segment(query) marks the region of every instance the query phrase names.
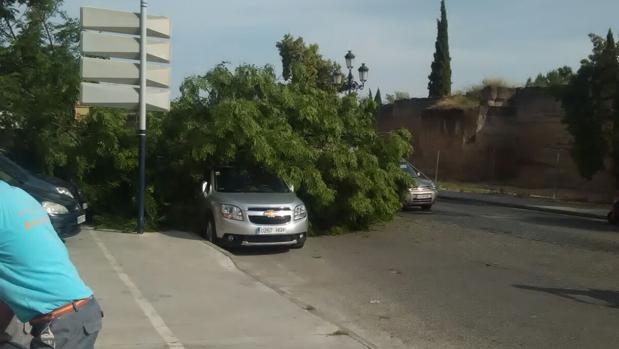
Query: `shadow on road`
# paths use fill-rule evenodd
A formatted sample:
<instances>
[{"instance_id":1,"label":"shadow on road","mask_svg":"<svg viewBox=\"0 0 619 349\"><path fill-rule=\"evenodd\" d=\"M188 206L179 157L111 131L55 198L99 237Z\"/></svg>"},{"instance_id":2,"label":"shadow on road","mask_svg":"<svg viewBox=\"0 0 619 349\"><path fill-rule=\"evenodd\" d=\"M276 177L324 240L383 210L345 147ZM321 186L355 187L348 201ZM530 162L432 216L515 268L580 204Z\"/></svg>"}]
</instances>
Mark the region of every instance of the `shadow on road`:
<instances>
[{"instance_id":1,"label":"shadow on road","mask_svg":"<svg viewBox=\"0 0 619 349\"><path fill-rule=\"evenodd\" d=\"M269 255L285 253L289 251L289 248L285 247L233 247L219 246L235 255L239 256L262 255ZM203 237L196 233L189 232L175 231L162 231L161 234L175 238L193 240L202 241L206 241Z\"/></svg>"},{"instance_id":2,"label":"shadow on road","mask_svg":"<svg viewBox=\"0 0 619 349\"><path fill-rule=\"evenodd\" d=\"M531 216L524 219L526 222L539 225L567 227L577 229L619 233L618 227L610 225L606 221L562 215L541 215L537 216Z\"/></svg>"},{"instance_id":3,"label":"shadow on road","mask_svg":"<svg viewBox=\"0 0 619 349\"><path fill-rule=\"evenodd\" d=\"M172 230L170 231L161 231L160 233L164 235L176 238L192 240L204 240L201 236L196 233L191 232L187 232L177 231Z\"/></svg>"},{"instance_id":4,"label":"shadow on road","mask_svg":"<svg viewBox=\"0 0 619 349\"><path fill-rule=\"evenodd\" d=\"M290 249L286 247L245 247L241 248L237 247L235 248L224 248L228 251L237 256L249 256L270 255L281 254L286 253L290 251Z\"/></svg>"},{"instance_id":5,"label":"shadow on road","mask_svg":"<svg viewBox=\"0 0 619 349\"><path fill-rule=\"evenodd\" d=\"M442 209L439 205L439 207L434 208L430 211L425 211L420 209L410 208L401 210L401 214L405 215L416 216L438 216L461 217L471 217L471 215L453 211Z\"/></svg>"},{"instance_id":6,"label":"shadow on road","mask_svg":"<svg viewBox=\"0 0 619 349\"><path fill-rule=\"evenodd\" d=\"M432 210L423 210L422 208L418 207L405 207L403 208L402 208L401 212L406 213L412 214L431 215L434 213Z\"/></svg>"},{"instance_id":7,"label":"shadow on road","mask_svg":"<svg viewBox=\"0 0 619 349\"><path fill-rule=\"evenodd\" d=\"M575 289L551 288L538 287L523 285L513 285L513 287L526 290L548 293L559 297L572 300L580 303L596 305L604 305L610 308L619 309L619 291L588 289L583 290ZM592 299L604 302L607 304L601 304L590 300Z\"/></svg>"}]
</instances>

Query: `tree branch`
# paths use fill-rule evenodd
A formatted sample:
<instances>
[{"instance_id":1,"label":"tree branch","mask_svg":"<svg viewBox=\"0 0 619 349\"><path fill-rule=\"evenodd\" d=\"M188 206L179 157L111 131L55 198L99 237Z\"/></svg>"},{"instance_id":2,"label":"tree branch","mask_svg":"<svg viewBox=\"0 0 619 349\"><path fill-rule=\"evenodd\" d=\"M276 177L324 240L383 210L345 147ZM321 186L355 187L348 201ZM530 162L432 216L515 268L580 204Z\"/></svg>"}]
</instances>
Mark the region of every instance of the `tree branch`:
<instances>
[{"instance_id":1,"label":"tree branch","mask_svg":"<svg viewBox=\"0 0 619 349\"><path fill-rule=\"evenodd\" d=\"M0 27L0 35L1 35L6 38L8 39L12 39L12 37L11 33L10 33L3 28Z\"/></svg>"},{"instance_id":2,"label":"tree branch","mask_svg":"<svg viewBox=\"0 0 619 349\"><path fill-rule=\"evenodd\" d=\"M53 38L49 29L49 27L47 21L45 17L41 15L39 15L41 21L46 33L49 43L50 47L52 50L53 51L55 50Z\"/></svg>"},{"instance_id":3,"label":"tree branch","mask_svg":"<svg viewBox=\"0 0 619 349\"><path fill-rule=\"evenodd\" d=\"M4 19L10 34L13 40L17 40L17 37L8 18L5 17Z\"/></svg>"}]
</instances>

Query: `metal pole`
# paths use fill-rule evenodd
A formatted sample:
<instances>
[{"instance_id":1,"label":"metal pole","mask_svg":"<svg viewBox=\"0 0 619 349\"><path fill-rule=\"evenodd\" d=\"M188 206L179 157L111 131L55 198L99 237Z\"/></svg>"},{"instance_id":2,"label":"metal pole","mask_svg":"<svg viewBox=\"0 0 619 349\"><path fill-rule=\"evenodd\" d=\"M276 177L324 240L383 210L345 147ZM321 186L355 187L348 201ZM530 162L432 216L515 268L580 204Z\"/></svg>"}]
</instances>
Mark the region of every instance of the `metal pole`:
<instances>
[{"instance_id":1,"label":"metal pole","mask_svg":"<svg viewBox=\"0 0 619 349\"><path fill-rule=\"evenodd\" d=\"M349 73L347 79L347 86L348 94L351 94L353 90L353 82L354 78L352 74L352 68L349 68Z\"/></svg>"},{"instance_id":2,"label":"metal pole","mask_svg":"<svg viewBox=\"0 0 619 349\"><path fill-rule=\"evenodd\" d=\"M139 123L138 127L139 149L139 165L138 212L137 233L142 234L144 233L145 191L145 178L146 146L146 86L147 56L146 48L147 40L147 0L141 0L140 23L140 82L139 105Z\"/></svg>"},{"instance_id":3,"label":"metal pole","mask_svg":"<svg viewBox=\"0 0 619 349\"><path fill-rule=\"evenodd\" d=\"M553 199L556 200L558 196L558 189L559 175L560 175L559 171L559 166L561 155L562 154L558 151L557 153L555 165L555 176L554 181L555 183L553 195Z\"/></svg>"},{"instance_id":4,"label":"metal pole","mask_svg":"<svg viewBox=\"0 0 619 349\"><path fill-rule=\"evenodd\" d=\"M438 150L437 155L436 165L435 170L435 179L434 181L435 185L438 185L438 173L439 169L440 155L440 150Z\"/></svg>"}]
</instances>

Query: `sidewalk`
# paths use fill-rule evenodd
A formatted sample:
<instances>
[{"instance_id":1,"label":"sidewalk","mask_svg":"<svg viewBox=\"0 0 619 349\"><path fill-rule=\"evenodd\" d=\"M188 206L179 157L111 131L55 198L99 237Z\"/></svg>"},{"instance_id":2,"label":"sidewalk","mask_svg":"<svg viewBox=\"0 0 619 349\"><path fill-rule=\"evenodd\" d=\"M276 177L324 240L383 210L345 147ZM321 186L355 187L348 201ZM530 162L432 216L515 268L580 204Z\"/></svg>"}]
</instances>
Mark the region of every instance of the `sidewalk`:
<instances>
[{"instance_id":1,"label":"sidewalk","mask_svg":"<svg viewBox=\"0 0 619 349\"><path fill-rule=\"evenodd\" d=\"M142 349L161 348L324 348L358 349L370 347L342 331L339 327L317 316L238 270L230 259L214 247L189 233L147 233L141 236L108 231L96 231L85 228L78 236L67 240L67 247L82 276L93 289L105 313L104 326L97 343L97 348L138 348Z\"/></svg>"},{"instance_id":2,"label":"sidewalk","mask_svg":"<svg viewBox=\"0 0 619 349\"><path fill-rule=\"evenodd\" d=\"M446 200L469 202L477 202L500 206L562 214L598 219L605 219L610 209L610 205L607 209L599 205L581 205L547 200L527 198L523 198L507 195L470 193L450 191L439 191L439 199Z\"/></svg>"}]
</instances>

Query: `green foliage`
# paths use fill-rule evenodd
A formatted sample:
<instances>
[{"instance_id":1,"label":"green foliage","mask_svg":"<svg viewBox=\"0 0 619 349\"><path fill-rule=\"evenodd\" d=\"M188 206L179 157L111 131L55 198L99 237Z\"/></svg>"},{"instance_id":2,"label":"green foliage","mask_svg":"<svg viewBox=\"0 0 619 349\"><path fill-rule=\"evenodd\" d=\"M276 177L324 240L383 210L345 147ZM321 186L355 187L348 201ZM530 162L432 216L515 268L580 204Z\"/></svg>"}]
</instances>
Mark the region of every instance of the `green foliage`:
<instances>
[{"instance_id":1,"label":"green foliage","mask_svg":"<svg viewBox=\"0 0 619 349\"><path fill-rule=\"evenodd\" d=\"M589 58L582 61L579 69L562 92L562 104L565 111L564 121L574 139L572 155L583 177L590 179L598 172L604 168L604 160L609 154L613 159L614 173L619 182L619 53L611 31L609 31L606 40L596 35L590 35L593 45L593 51Z\"/></svg>"},{"instance_id":2,"label":"green foliage","mask_svg":"<svg viewBox=\"0 0 619 349\"><path fill-rule=\"evenodd\" d=\"M565 66L548 72L546 75L538 74L534 81L530 77L526 83L525 87L549 87L564 86L568 84L574 76L574 74L571 67Z\"/></svg>"},{"instance_id":3,"label":"green foliage","mask_svg":"<svg viewBox=\"0 0 619 349\"><path fill-rule=\"evenodd\" d=\"M383 105L382 97L381 94L380 89L377 89L377 91L374 98L374 101L378 108L379 107Z\"/></svg>"},{"instance_id":4,"label":"green foliage","mask_svg":"<svg viewBox=\"0 0 619 349\"><path fill-rule=\"evenodd\" d=\"M410 135L404 132L395 133L384 139L378 137L374 129L374 102L366 99L359 102L354 94L340 98L332 91L326 91L308 83L293 80L291 84L278 84L272 67L241 66L232 71L222 64L204 75L188 78L183 84L181 97L174 104L173 110L163 123L163 148L169 152L164 156L170 159L170 175L185 189L173 185L165 194L167 202L180 202L196 196L190 191L197 189L207 167L214 165L233 164L270 170L298 188L298 193L308 206L314 229L323 231L335 226L350 228L365 228L374 222L391 218L400 207L400 191L407 186L407 178L398 166L399 159L406 156L410 149Z\"/></svg>"},{"instance_id":5,"label":"green foliage","mask_svg":"<svg viewBox=\"0 0 619 349\"><path fill-rule=\"evenodd\" d=\"M5 1L0 13L2 24L0 30L0 127L9 130L17 141L14 145L16 153L23 156L22 161L41 171L52 173L56 167L65 165L69 159L66 154L76 143L75 123L73 113L73 107L79 92L79 64L77 56L77 39L79 35L79 27L76 21L66 19L65 15L57 10L61 1ZM52 18L63 19L59 24L53 22Z\"/></svg>"},{"instance_id":6,"label":"green foliage","mask_svg":"<svg viewBox=\"0 0 619 349\"><path fill-rule=\"evenodd\" d=\"M138 156L137 151L137 139L134 125L128 122L127 113L120 110L97 108L92 108L87 118L78 125L79 140L73 151L68 168L74 172L69 175L77 180L90 203L94 212L102 213L113 221L128 220L136 215L137 171ZM158 219L158 205L156 200L154 183L150 181L146 191L146 219L149 226L156 226ZM157 114L149 114L149 140L154 140L158 138ZM147 160L149 164L147 175L150 180L158 177L154 165L156 152L150 152ZM152 147L157 143L153 142Z\"/></svg>"},{"instance_id":7,"label":"green foliage","mask_svg":"<svg viewBox=\"0 0 619 349\"><path fill-rule=\"evenodd\" d=\"M285 81L299 82L303 82L325 90L333 90L333 75L340 70L340 66L329 60L324 59L319 53L319 49L318 45L314 44L307 46L302 37L294 38L291 34L287 34L276 45L282 61L282 75Z\"/></svg>"},{"instance_id":8,"label":"green foliage","mask_svg":"<svg viewBox=\"0 0 619 349\"><path fill-rule=\"evenodd\" d=\"M441 0L441 19L437 20L437 38L435 48L434 60L431 66L431 73L429 76L429 82L428 87L429 93L429 97L434 98L447 96L451 94L451 87L452 83L451 78L452 73L451 68L451 59L449 49L448 24L446 8L444 0Z\"/></svg>"}]
</instances>

